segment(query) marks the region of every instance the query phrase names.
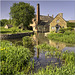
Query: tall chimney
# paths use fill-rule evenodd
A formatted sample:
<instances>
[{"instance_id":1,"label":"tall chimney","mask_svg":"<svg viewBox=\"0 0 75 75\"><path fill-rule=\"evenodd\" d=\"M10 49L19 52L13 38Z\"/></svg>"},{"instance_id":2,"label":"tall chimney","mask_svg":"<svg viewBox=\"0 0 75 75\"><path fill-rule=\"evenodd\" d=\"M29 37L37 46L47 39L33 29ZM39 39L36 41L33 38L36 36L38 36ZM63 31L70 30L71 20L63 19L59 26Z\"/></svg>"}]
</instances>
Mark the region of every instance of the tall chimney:
<instances>
[{"instance_id":1,"label":"tall chimney","mask_svg":"<svg viewBox=\"0 0 75 75\"><path fill-rule=\"evenodd\" d=\"M38 3L37 5L37 15L36 20L38 25L40 22L40 8Z\"/></svg>"}]
</instances>

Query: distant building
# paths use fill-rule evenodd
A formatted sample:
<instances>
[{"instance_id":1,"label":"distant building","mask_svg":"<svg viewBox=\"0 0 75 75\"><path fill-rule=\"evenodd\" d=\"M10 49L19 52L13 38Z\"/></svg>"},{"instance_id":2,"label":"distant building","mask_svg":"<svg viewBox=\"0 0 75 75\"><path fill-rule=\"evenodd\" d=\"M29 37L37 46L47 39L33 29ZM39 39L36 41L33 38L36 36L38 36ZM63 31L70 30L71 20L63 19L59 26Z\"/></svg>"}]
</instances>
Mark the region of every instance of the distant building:
<instances>
[{"instance_id":1,"label":"distant building","mask_svg":"<svg viewBox=\"0 0 75 75\"><path fill-rule=\"evenodd\" d=\"M43 31L47 32L51 31L49 32L53 31L58 32L60 28L67 28L67 24L65 20L63 18L63 14L61 13L59 13L54 19L53 15L51 16L50 17L48 13L48 16L46 16L40 15L40 7L38 3L37 6L37 15L36 13L35 18L32 19L32 21L33 23L29 25L33 27L33 31L41 31L45 32Z\"/></svg>"},{"instance_id":2,"label":"distant building","mask_svg":"<svg viewBox=\"0 0 75 75\"><path fill-rule=\"evenodd\" d=\"M7 29L13 27L13 25L6 25L5 28Z\"/></svg>"},{"instance_id":3,"label":"distant building","mask_svg":"<svg viewBox=\"0 0 75 75\"><path fill-rule=\"evenodd\" d=\"M74 23L75 23L75 20L69 20L69 22Z\"/></svg>"}]
</instances>

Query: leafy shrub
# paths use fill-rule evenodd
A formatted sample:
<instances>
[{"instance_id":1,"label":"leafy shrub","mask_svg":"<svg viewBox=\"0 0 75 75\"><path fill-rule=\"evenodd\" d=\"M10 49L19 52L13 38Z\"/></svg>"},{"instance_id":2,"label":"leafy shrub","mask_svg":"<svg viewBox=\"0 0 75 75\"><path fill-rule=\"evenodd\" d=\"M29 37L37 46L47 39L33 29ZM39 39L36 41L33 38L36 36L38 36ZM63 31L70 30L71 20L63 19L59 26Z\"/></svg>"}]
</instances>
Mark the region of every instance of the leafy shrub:
<instances>
[{"instance_id":1,"label":"leafy shrub","mask_svg":"<svg viewBox=\"0 0 75 75\"><path fill-rule=\"evenodd\" d=\"M13 28L12 31L12 33L16 33L17 32L15 28Z\"/></svg>"},{"instance_id":2,"label":"leafy shrub","mask_svg":"<svg viewBox=\"0 0 75 75\"><path fill-rule=\"evenodd\" d=\"M6 74L9 75L13 75L17 72L19 72L23 70L25 70L23 69L27 66L26 65L28 62L31 56L31 54L29 53L31 53L29 49L22 47L24 46L19 46L15 47L15 45L8 41L1 41L1 47L0 52L1 54L0 58L1 56L1 73L2 75Z\"/></svg>"},{"instance_id":3,"label":"leafy shrub","mask_svg":"<svg viewBox=\"0 0 75 75\"><path fill-rule=\"evenodd\" d=\"M67 22L67 27L75 28L73 27L75 27L75 23Z\"/></svg>"},{"instance_id":4,"label":"leafy shrub","mask_svg":"<svg viewBox=\"0 0 75 75\"><path fill-rule=\"evenodd\" d=\"M64 33L65 35L69 35L73 32L69 31L65 31Z\"/></svg>"},{"instance_id":5,"label":"leafy shrub","mask_svg":"<svg viewBox=\"0 0 75 75\"><path fill-rule=\"evenodd\" d=\"M65 28L63 28L59 29L60 34L61 33L64 33L65 32Z\"/></svg>"},{"instance_id":6,"label":"leafy shrub","mask_svg":"<svg viewBox=\"0 0 75 75\"><path fill-rule=\"evenodd\" d=\"M17 41L15 44L15 46L21 45L22 47L23 45L22 41Z\"/></svg>"},{"instance_id":7,"label":"leafy shrub","mask_svg":"<svg viewBox=\"0 0 75 75\"><path fill-rule=\"evenodd\" d=\"M35 51L33 49L34 47L32 42L32 38L28 36L26 36L22 38L23 42L22 40L23 44L23 45L25 48L29 48L31 51Z\"/></svg>"},{"instance_id":8,"label":"leafy shrub","mask_svg":"<svg viewBox=\"0 0 75 75\"><path fill-rule=\"evenodd\" d=\"M70 30L70 31L74 29L71 27L69 27L65 30Z\"/></svg>"}]
</instances>

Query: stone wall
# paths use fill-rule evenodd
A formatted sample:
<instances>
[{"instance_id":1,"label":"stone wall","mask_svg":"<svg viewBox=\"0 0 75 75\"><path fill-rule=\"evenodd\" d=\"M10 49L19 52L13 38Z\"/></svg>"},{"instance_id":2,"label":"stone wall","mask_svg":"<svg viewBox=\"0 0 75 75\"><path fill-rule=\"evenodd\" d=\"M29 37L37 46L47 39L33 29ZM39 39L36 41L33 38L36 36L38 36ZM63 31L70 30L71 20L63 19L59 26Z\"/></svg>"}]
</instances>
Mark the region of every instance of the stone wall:
<instances>
[{"instance_id":1,"label":"stone wall","mask_svg":"<svg viewBox=\"0 0 75 75\"><path fill-rule=\"evenodd\" d=\"M3 39L14 39L21 38L25 36L30 36L30 35L35 33L33 32L26 32L28 33L23 33L11 34L0 34L0 40Z\"/></svg>"},{"instance_id":2,"label":"stone wall","mask_svg":"<svg viewBox=\"0 0 75 75\"><path fill-rule=\"evenodd\" d=\"M52 31L56 31L56 27L55 27L57 24L61 26L61 28L67 28L67 24L65 20L61 17L59 16L61 15L57 15L54 20L50 23L50 33ZM53 29L51 28L54 27ZM59 20L59 21L58 22L58 20Z\"/></svg>"}]
</instances>

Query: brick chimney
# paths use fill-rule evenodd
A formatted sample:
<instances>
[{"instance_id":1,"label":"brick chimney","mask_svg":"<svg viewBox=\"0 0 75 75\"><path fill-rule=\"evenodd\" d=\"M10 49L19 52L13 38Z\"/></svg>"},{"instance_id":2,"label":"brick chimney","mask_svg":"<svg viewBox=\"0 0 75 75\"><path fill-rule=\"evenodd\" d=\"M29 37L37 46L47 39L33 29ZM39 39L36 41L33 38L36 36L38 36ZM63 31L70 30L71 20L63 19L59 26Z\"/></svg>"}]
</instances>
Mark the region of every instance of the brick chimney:
<instances>
[{"instance_id":1,"label":"brick chimney","mask_svg":"<svg viewBox=\"0 0 75 75\"><path fill-rule=\"evenodd\" d=\"M38 3L37 5L37 14L36 19L38 25L40 22L40 7Z\"/></svg>"}]
</instances>

